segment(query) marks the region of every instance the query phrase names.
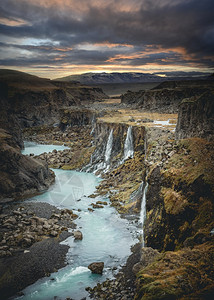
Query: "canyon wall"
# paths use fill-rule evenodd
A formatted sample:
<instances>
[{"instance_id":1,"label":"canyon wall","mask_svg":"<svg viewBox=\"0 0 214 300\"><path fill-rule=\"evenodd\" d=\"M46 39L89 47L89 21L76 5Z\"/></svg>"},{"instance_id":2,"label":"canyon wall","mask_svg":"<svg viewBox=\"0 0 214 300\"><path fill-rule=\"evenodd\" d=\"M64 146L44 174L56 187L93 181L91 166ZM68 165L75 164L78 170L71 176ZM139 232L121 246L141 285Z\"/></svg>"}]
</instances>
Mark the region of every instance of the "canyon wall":
<instances>
[{"instance_id":1,"label":"canyon wall","mask_svg":"<svg viewBox=\"0 0 214 300\"><path fill-rule=\"evenodd\" d=\"M12 201L15 199L21 199L42 191L48 188L54 181L54 175L52 171L48 169L47 163L25 156L20 153L20 148L16 144L11 136L4 130L0 128L0 202L3 203Z\"/></svg>"},{"instance_id":2,"label":"canyon wall","mask_svg":"<svg viewBox=\"0 0 214 300\"><path fill-rule=\"evenodd\" d=\"M23 128L28 127L58 123L60 118L60 109L63 107L68 107L73 105L80 106L87 102L87 103L107 97L100 88L82 86L75 83L63 83L41 78L17 71L7 70L0 70L0 86L1 94L0 99L2 111L0 118L0 124L13 135L15 131L17 131L16 135L18 137L18 144L21 144L21 134L18 128L19 127Z\"/></svg>"},{"instance_id":3,"label":"canyon wall","mask_svg":"<svg viewBox=\"0 0 214 300\"><path fill-rule=\"evenodd\" d=\"M214 86L214 81L199 81L194 82L190 81L185 82L169 82L163 83L153 89L149 90L141 90L137 92L133 92L129 91L123 95L122 94L121 102L140 108L151 111L156 111L166 113L175 113L178 111L178 107L180 103L184 98L188 98L196 95L200 95L206 91Z\"/></svg>"},{"instance_id":4,"label":"canyon wall","mask_svg":"<svg viewBox=\"0 0 214 300\"><path fill-rule=\"evenodd\" d=\"M181 104L179 105L178 120L176 130L176 138L180 139L184 138L195 137L199 137L209 139L213 139L214 133L214 90L212 90L205 92L201 96L196 96L182 100Z\"/></svg>"},{"instance_id":5,"label":"canyon wall","mask_svg":"<svg viewBox=\"0 0 214 300\"><path fill-rule=\"evenodd\" d=\"M60 116L60 110L62 107L74 105L80 106L86 102L98 100L106 96L101 89L87 87L74 83L62 83L41 78L17 71L9 70L0 70L0 103L1 107L0 120L0 136L1 140L0 151L0 159L1 173L0 186L1 198L3 202L10 198L8 201L21 197L28 196L33 193L37 193L46 188L53 182L54 178L53 174L48 168L47 162L33 159L22 155L20 150L23 146L22 128L38 126L43 124L48 125L56 123L59 124Z\"/></svg>"}]
</instances>

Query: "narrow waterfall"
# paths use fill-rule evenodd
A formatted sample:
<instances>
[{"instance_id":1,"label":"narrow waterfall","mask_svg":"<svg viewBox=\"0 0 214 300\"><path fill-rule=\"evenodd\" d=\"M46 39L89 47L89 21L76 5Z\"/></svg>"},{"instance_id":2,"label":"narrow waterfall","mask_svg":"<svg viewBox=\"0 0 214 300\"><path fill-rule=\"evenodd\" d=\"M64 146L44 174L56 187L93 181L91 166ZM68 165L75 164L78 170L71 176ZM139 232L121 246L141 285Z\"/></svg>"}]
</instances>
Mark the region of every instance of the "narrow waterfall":
<instances>
[{"instance_id":1,"label":"narrow waterfall","mask_svg":"<svg viewBox=\"0 0 214 300\"><path fill-rule=\"evenodd\" d=\"M142 228L142 246L143 248L145 244L144 239L144 228L143 228L146 218L146 195L148 187L148 183L147 182L143 191L143 193L141 205L140 221Z\"/></svg>"},{"instance_id":2,"label":"narrow waterfall","mask_svg":"<svg viewBox=\"0 0 214 300\"><path fill-rule=\"evenodd\" d=\"M92 129L90 133L91 136L93 134L95 130L96 120L95 114L93 114L92 121L91 120Z\"/></svg>"},{"instance_id":3,"label":"narrow waterfall","mask_svg":"<svg viewBox=\"0 0 214 300\"><path fill-rule=\"evenodd\" d=\"M129 126L128 129L126 138L124 146L124 160L128 159L129 158L133 158L134 154L133 138L132 133L132 126Z\"/></svg>"},{"instance_id":4,"label":"narrow waterfall","mask_svg":"<svg viewBox=\"0 0 214 300\"><path fill-rule=\"evenodd\" d=\"M109 165L110 161L111 154L112 150L113 142L113 128L112 128L108 137L106 148L105 155L105 161L106 165Z\"/></svg>"}]
</instances>

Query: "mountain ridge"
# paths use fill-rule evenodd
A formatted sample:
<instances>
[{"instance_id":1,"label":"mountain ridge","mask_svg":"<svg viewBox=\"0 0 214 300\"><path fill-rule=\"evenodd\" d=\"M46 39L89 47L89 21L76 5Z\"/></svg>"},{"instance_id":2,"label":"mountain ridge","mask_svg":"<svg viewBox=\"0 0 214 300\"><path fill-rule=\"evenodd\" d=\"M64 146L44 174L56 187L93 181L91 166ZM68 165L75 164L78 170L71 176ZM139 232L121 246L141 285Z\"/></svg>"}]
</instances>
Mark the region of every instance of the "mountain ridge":
<instances>
[{"instance_id":1,"label":"mountain ridge","mask_svg":"<svg viewBox=\"0 0 214 300\"><path fill-rule=\"evenodd\" d=\"M70 81L79 82L83 84L96 84L119 83L132 83L155 82L161 82L169 80L183 80L202 79L206 79L211 74L205 73L196 73L194 76L193 72L188 73L184 74L179 72L169 73L170 76L162 76L157 73L151 74L153 73L131 72L127 72L121 73L117 72L107 73L106 72L98 73L89 72L87 73L79 74L75 75L71 75L54 79L60 81Z\"/></svg>"}]
</instances>

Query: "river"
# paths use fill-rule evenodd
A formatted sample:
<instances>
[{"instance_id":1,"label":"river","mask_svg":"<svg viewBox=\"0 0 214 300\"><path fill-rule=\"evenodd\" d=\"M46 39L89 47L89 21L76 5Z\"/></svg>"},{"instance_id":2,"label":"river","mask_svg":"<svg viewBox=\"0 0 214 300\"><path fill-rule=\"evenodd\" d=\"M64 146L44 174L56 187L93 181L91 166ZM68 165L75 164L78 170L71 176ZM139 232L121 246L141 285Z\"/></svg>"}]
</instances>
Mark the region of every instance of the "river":
<instances>
[{"instance_id":1,"label":"river","mask_svg":"<svg viewBox=\"0 0 214 300\"><path fill-rule=\"evenodd\" d=\"M80 241L74 241L73 237L70 237L62 243L69 245L69 250L67 256L67 266L54 273L49 277L40 279L37 282L23 290L24 295L16 299L28 300L31 299L35 300L64 299L69 297L75 300L79 300L85 297L89 300L89 296L85 289L88 285L92 287L98 283L114 276L121 266L125 264L126 260L131 253L130 249L132 245L138 242L137 235L138 228L135 222L121 218L114 208L110 206L109 198L103 197L98 197L94 199L87 197L94 192L101 179L90 173L61 170L55 168L56 182L47 192L27 200L29 201L46 202L61 209L67 208L72 210L80 217L74 221L77 225L77 229L83 233L83 239ZM103 275L92 274L87 267L89 264L98 261L104 261L104 267ZM89 205L99 200L108 202L103 208L95 209L93 213L87 209L92 207ZM37 145L35 149L47 152L53 150L55 146L45 145ZM26 144L25 152L29 150ZM31 148L31 154L33 149Z\"/></svg>"}]
</instances>

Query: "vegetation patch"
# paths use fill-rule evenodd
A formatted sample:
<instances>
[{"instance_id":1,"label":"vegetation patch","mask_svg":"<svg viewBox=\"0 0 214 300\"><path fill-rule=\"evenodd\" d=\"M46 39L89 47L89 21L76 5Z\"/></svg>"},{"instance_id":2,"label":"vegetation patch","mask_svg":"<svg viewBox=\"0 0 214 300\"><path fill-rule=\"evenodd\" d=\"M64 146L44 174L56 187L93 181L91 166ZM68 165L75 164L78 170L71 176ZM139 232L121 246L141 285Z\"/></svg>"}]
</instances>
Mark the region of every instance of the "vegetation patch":
<instances>
[{"instance_id":1,"label":"vegetation patch","mask_svg":"<svg viewBox=\"0 0 214 300\"><path fill-rule=\"evenodd\" d=\"M188 204L188 202L186 198L180 193L182 192L177 192L174 190L170 188L165 188L163 187L161 191L162 194L164 199L164 207L166 211L166 213L176 215L182 212Z\"/></svg>"}]
</instances>

